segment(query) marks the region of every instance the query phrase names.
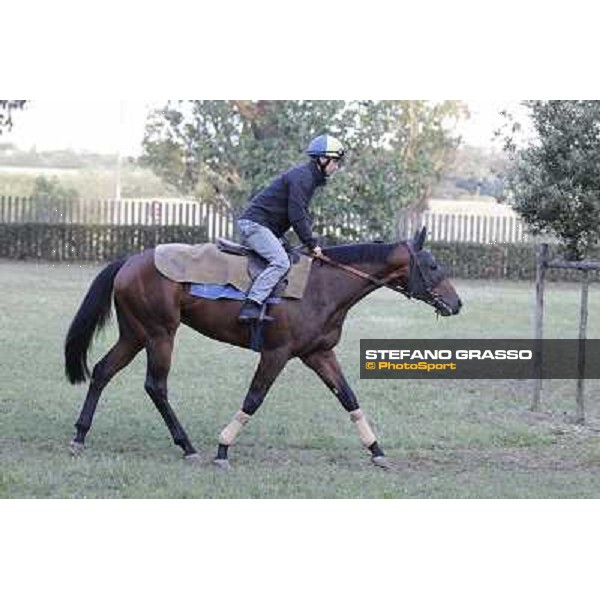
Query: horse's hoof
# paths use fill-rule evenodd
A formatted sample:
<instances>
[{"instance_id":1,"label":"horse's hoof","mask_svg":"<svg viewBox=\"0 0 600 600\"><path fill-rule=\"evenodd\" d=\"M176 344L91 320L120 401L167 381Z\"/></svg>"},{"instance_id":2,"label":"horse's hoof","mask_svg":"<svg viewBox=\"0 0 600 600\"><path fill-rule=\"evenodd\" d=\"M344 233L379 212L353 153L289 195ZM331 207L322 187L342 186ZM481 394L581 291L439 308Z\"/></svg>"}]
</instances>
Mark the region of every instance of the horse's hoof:
<instances>
[{"instance_id":1,"label":"horse's hoof","mask_svg":"<svg viewBox=\"0 0 600 600\"><path fill-rule=\"evenodd\" d=\"M373 465L377 467L387 471L392 470L392 465L385 456L372 456L371 461Z\"/></svg>"},{"instance_id":2,"label":"horse's hoof","mask_svg":"<svg viewBox=\"0 0 600 600\"><path fill-rule=\"evenodd\" d=\"M192 464L199 464L201 460L200 454L198 453L192 453L184 456L184 460L189 463Z\"/></svg>"},{"instance_id":3,"label":"horse's hoof","mask_svg":"<svg viewBox=\"0 0 600 600\"><path fill-rule=\"evenodd\" d=\"M223 470L230 470L231 466L228 459L224 459L216 458L213 461L213 463L218 469Z\"/></svg>"},{"instance_id":4,"label":"horse's hoof","mask_svg":"<svg viewBox=\"0 0 600 600\"><path fill-rule=\"evenodd\" d=\"M83 443L78 442L74 440L72 440L69 444L69 448L70 452L73 457L78 457L82 455L85 448Z\"/></svg>"}]
</instances>

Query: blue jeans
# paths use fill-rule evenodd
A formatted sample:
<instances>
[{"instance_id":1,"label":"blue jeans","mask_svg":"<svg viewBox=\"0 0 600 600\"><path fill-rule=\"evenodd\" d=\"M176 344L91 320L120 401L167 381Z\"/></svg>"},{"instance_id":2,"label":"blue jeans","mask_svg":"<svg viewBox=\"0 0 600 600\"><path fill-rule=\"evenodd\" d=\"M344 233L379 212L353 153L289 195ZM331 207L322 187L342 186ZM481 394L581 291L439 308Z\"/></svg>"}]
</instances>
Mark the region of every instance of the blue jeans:
<instances>
[{"instance_id":1,"label":"blue jeans","mask_svg":"<svg viewBox=\"0 0 600 600\"><path fill-rule=\"evenodd\" d=\"M286 274L290 268L290 262L288 256L281 243L272 231L264 226L246 219L239 219L238 226L242 239L242 243L250 247L269 262L268 266L254 281L248 293L248 298L260 304L268 298L277 284Z\"/></svg>"}]
</instances>

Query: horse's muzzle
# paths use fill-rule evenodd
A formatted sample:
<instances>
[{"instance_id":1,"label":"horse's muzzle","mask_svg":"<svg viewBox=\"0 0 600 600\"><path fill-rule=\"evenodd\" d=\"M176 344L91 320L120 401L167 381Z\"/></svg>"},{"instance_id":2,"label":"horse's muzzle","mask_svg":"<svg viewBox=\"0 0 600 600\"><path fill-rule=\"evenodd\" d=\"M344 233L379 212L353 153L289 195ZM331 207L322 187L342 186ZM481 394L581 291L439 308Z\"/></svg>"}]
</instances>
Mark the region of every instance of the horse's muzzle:
<instances>
[{"instance_id":1,"label":"horse's muzzle","mask_svg":"<svg viewBox=\"0 0 600 600\"><path fill-rule=\"evenodd\" d=\"M456 315L459 313L462 306L462 302L458 296L454 295L455 296L450 298L434 295L429 303L435 308L437 314L446 317Z\"/></svg>"},{"instance_id":2,"label":"horse's muzzle","mask_svg":"<svg viewBox=\"0 0 600 600\"><path fill-rule=\"evenodd\" d=\"M446 317L456 315L460 312L462 306L462 302L456 291L450 281L446 279L429 292L429 298L425 301L434 307L437 314Z\"/></svg>"}]
</instances>

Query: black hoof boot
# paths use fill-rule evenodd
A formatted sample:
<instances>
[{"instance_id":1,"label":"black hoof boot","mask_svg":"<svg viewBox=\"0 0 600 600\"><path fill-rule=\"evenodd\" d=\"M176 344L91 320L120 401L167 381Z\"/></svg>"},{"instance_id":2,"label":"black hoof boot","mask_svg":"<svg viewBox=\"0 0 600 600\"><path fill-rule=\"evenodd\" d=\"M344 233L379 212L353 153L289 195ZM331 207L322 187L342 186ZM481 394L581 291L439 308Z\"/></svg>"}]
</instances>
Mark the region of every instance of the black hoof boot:
<instances>
[{"instance_id":1,"label":"black hoof boot","mask_svg":"<svg viewBox=\"0 0 600 600\"><path fill-rule=\"evenodd\" d=\"M219 444L218 449L217 456L213 460L213 464L218 468L223 470L227 470L231 468L228 458L228 450L229 446L223 444Z\"/></svg>"}]
</instances>

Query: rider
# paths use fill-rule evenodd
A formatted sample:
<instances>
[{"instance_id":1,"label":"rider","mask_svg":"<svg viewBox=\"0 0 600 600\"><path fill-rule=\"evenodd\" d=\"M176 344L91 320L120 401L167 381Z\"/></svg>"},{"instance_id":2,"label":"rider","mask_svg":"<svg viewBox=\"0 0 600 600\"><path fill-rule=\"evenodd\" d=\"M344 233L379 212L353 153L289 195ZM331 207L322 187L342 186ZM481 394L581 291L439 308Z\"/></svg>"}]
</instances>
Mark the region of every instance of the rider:
<instances>
[{"instance_id":1,"label":"rider","mask_svg":"<svg viewBox=\"0 0 600 600\"><path fill-rule=\"evenodd\" d=\"M315 257L321 257L321 250L312 232L308 206L317 188L325 184L326 178L337 170L345 152L342 143L331 135L320 135L311 141L306 151L310 158L309 162L290 169L277 177L264 189L251 199L238 221L238 226L244 243L268 261L268 265L253 282L239 316L240 321L256 320L260 315L262 304L270 295L277 284L290 268L290 261L280 239L291 226L297 234L301 241Z\"/></svg>"}]
</instances>

